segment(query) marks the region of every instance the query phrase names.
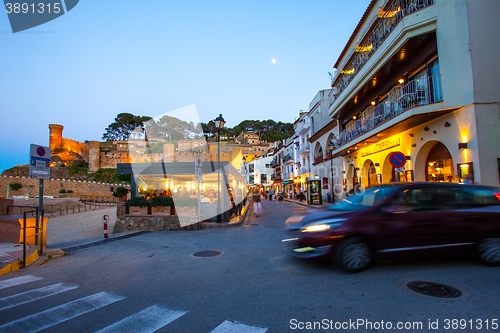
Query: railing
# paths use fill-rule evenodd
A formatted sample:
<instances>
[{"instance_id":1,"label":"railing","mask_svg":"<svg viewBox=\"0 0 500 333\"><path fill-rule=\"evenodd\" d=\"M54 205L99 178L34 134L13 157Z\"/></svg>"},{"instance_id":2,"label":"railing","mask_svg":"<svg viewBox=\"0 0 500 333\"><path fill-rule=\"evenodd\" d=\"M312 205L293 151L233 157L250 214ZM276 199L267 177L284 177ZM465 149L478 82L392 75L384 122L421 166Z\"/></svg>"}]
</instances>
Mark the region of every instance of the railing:
<instances>
[{"instance_id":1,"label":"railing","mask_svg":"<svg viewBox=\"0 0 500 333\"><path fill-rule=\"evenodd\" d=\"M378 13L379 20L374 29L369 34L362 37L360 45L357 45L350 55L344 59L353 59L344 65L341 65L336 75L332 77L332 89L329 95L331 106L375 52L381 45L387 37L404 17L433 4L435 0L396 0L390 6L387 11L382 11ZM353 53L357 54L352 58Z\"/></svg>"},{"instance_id":2,"label":"railing","mask_svg":"<svg viewBox=\"0 0 500 333\"><path fill-rule=\"evenodd\" d=\"M403 86L397 86L392 89L384 103L379 104L374 107L369 107L363 111L360 118L349 122L343 131L332 140L336 149L384 123L407 110L417 106L426 105L443 101L442 97L440 75L425 77L411 81Z\"/></svg>"},{"instance_id":3,"label":"railing","mask_svg":"<svg viewBox=\"0 0 500 333\"><path fill-rule=\"evenodd\" d=\"M307 144L304 144L300 145L298 152L299 155L302 154L309 152L310 152L310 146L307 142Z\"/></svg>"},{"instance_id":4,"label":"railing","mask_svg":"<svg viewBox=\"0 0 500 333\"><path fill-rule=\"evenodd\" d=\"M291 172L285 172L287 173L282 173L282 180L284 180L284 181L293 179L293 173Z\"/></svg>"},{"instance_id":5,"label":"railing","mask_svg":"<svg viewBox=\"0 0 500 333\"><path fill-rule=\"evenodd\" d=\"M317 157L316 158L315 156L313 164L315 165L316 164L323 162L324 158L323 159L323 155Z\"/></svg>"},{"instance_id":6,"label":"railing","mask_svg":"<svg viewBox=\"0 0 500 333\"><path fill-rule=\"evenodd\" d=\"M302 166L300 169L300 173L303 174L307 174L311 173L310 167L307 164L306 166Z\"/></svg>"},{"instance_id":7,"label":"railing","mask_svg":"<svg viewBox=\"0 0 500 333\"><path fill-rule=\"evenodd\" d=\"M283 163L286 163L293 162L293 159L291 155L287 155L283 157Z\"/></svg>"},{"instance_id":8,"label":"railing","mask_svg":"<svg viewBox=\"0 0 500 333\"><path fill-rule=\"evenodd\" d=\"M300 135L301 134L306 131L311 127L311 123L310 118L305 118L307 119L301 119L295 126L295 133Z\"/></svg>"}]
</instances>

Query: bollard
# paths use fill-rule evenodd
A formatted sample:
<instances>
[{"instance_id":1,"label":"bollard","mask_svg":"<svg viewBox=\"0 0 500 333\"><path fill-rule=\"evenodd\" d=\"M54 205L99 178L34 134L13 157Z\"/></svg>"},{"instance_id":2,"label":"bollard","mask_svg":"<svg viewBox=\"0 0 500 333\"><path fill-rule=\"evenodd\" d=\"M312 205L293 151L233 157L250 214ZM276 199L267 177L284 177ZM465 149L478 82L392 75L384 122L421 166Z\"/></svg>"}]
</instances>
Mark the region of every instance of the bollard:
<instances>
[{"instance_id":1,"label":"bollard","mask_svg":"<svg viewBox=\"0 0 500 333\"><path fill-rule=\"evenodd\" d=\"M102 220L104 227L104 238L107 239L108 237L107 229L107 225L109 217L108 215L104 215Z\"/></svg>"}]
</instances>

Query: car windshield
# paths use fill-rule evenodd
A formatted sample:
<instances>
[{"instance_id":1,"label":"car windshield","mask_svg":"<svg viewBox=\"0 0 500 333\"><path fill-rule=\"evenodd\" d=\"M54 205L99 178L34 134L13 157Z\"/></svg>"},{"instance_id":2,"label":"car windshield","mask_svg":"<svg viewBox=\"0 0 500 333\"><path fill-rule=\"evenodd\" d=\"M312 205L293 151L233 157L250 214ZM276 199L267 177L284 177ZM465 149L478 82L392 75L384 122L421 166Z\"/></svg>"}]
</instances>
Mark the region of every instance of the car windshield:
<instances>
[{"instance_id":1,"label":"car windshield","mask_svg":"<svg viewBox=\"0 0 500 333\"><path fill-rule=\"evenodd\" d=\"M397 191L397 187L376 187L372 188L368 188L337 203L333 205L328 208L329 210L340 211L355 211L367 209L377 206L386 201L391 195Z\"/></svg>"}]
</instances>

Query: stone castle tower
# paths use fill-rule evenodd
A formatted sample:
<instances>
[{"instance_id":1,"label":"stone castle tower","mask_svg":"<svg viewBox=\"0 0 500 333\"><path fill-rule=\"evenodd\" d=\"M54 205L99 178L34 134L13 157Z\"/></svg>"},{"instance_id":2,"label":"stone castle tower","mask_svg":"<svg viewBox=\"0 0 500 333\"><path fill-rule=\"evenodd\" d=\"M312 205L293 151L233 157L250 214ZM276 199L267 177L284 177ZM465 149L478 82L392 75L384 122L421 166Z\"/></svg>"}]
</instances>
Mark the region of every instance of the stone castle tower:
<instances>
[{"instance_id":1,"label":"stone castle tower","mask_svg":"<svg viewBox=\"0 0 500 333\"><path fill-rule=\"evenodd\" d=\"M89 172L93 173L97 171L100 167L100 142L98 141L89 141L88 146L89 144L89 162L88 160L89 168Z\"/></svg>"},{"instance_id":2,"label":"stone castle tower","mask_svg":"<svg viewBox=\"0 0 500 333\"><path fill-rule=\"evenodd\" d=\"M63 147L62 132L64 127L62 125L54 124L49 124L50 135L49 142L49 147L53 153L54 152L62 151Z\"/></svg>"}]
</instances>

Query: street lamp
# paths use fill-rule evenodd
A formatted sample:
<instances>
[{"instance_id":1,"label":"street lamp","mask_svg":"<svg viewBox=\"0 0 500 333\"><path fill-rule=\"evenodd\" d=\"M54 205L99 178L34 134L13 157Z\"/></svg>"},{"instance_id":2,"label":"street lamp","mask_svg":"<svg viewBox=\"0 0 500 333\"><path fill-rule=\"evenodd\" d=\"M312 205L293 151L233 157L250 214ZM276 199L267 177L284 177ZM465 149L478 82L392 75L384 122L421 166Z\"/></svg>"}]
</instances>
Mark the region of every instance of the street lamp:
<instances>
[{"instance_id":1,"label":"street lamp","mask_svg":"<svg viewBox=\"0 0 500 333\"><path fill-rule=\"evenodd\" d=\"M218 136L217 135L218 145L218 156L217 154L218 162L218 192L217 213L217 223L221 223L221 207L220 203L221 199L221 194L220 196L221 191L220 186L221 188L220 181L220 130L224 127L225 121L222 116L222 114L219 114L219 115L214 121Z\"/></svg>"},{"instance_id":2,"label":"street lamp","mask_svg":"<svg viewBox=\"0 0 500 333\"><path fill-rule=\"evenodd\" d=\"M330 152L331 170L331 203L335 202L334 201L334 195L333 172L333 158L332 153L334 149L334 145L332 140L328 145L329 150Z\"/></svg>"}]
</instances>

